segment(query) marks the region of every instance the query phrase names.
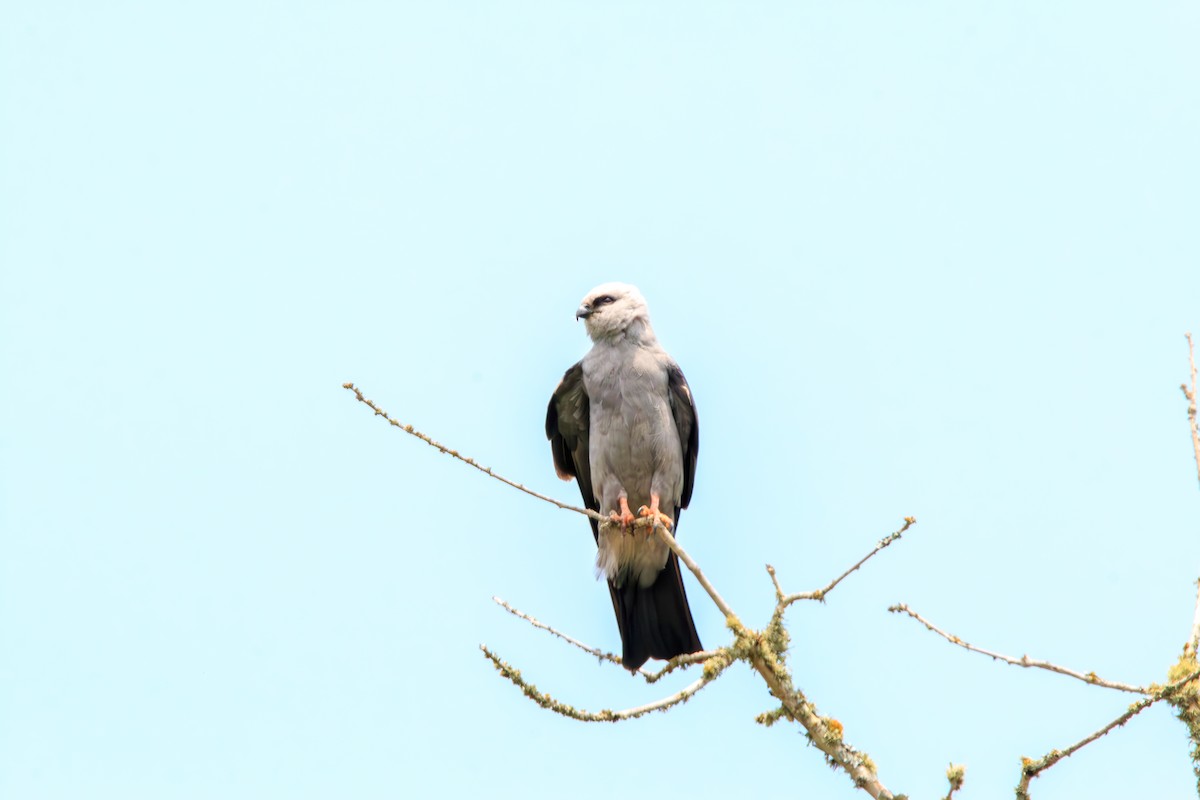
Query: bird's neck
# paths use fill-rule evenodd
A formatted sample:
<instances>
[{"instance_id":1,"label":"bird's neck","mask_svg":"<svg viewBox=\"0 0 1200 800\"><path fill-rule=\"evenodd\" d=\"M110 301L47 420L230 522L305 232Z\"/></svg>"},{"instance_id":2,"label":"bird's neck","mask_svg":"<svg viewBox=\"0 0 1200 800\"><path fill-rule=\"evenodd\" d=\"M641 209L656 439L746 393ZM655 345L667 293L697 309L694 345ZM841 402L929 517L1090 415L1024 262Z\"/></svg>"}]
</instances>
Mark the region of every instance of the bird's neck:
<instances>
[{"instance_id":1,"label":"bird's neck","mask_svg":"<svg viewBox=\"0 0 1200 800\"><path fill-rule=\"evenodd\" d=\"M657 346L657 340L654 332L648 320L643 318L637 318L630 322L625 328L595 339L595 343L602 343L614 346Z\"/></svg>"}]
</instances>

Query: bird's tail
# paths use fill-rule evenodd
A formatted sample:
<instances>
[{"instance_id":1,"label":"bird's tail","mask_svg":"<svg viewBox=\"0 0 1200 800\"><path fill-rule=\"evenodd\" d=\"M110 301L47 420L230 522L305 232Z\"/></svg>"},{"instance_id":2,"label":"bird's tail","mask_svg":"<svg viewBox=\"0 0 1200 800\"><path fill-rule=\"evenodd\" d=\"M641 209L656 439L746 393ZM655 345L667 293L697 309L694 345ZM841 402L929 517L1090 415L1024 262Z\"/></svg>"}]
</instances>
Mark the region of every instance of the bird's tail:
<instances>
[{"instance_id":1,"label":"bird's tail","mask_svg":"<svg viewBox=\"0 0 1200 800\"><path fill-rule=\"evenodd\" d=\"M651 657L667 660L678 655L698 652L703 649L694 625L683 584L677 557L671 553L664 567L649 587L639 587L636 580L626 580L622 586L616 586L610 579L609 586L623 644L622 666L635 672Z\"/></svg>"}]
</instances>

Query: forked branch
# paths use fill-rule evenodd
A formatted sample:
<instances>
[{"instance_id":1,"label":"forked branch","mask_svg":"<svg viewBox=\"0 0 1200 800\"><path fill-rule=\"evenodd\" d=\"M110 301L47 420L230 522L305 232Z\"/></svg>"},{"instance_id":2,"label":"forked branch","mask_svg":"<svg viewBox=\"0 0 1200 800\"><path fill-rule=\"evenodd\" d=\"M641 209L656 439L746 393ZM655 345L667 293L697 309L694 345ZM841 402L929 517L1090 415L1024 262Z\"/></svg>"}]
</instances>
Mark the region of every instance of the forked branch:
<instances>
[{"instance_id":1,"label":"forked branch","mask_svg":"<svg viewBox=\"0 0 1200 800\"><path fill-rule=\"evenodd\" d=\"M774 566L766 565L776 591L777 600L784 608L800 600L813 600L824 601L825 597L839 584L852 573L856 571L875 555L899 539L912 525L916 524L916 519L910 516L904 518L904 523L902 527L877 543L876 547L825 586L821 588L807 592L785 595L776 577Z\"/></svg>"},{"instance_id":2,"label":"forked branch","mask_svg":"<svg viewBox=\"0 0 1200 800\"><path fill-rule=\"evenodd\" d=\"M785 716L803 726L809 740L824 753L829 763L842 768L870 797L893 800L894 795L880 782L873 760L844 741L842 725L835 719L822 717L795 685L785 663L787 637L780 621L785 607L805 597L820 599L880 550L892 543L916 521L907 517L902 528L879 543L874 550L819 591L785 597L771 569L778 599L775 613L765 633L746 628L693 559L655 517L637 519L634 528L652 527L694 576L724 616L735 641L730 646L707 653L680 657L669 662L658 674L639 671L650 682L675 669L699 662L703 655L704 672L698 680L678 692L653 703L621 711L606 710L591 712L573 707L536 688L522 677L521 673L482 644L481 649L498 671L538 705L570 718L586 721L624 721L682 704L722 674L734 661L746 661L761 675L782 707L772 720ZM566 504L532 490L485 467L406 424L399 423L363 395L352 382L342 386L389 423L433 447L518 490L563 509L574 511L606 524L608 519L592 510ZM620 662L615 656L592 648L497 600L512 613L605 661Z\"/></svg>"},{"instance_id":3,"label":"forked branch","mask_svg":"<svg viewBox=\"0 0 1200 800\"><path fill-rule=\"evenodd\" d=\"M878 553L896 541L916 522L907 516L901 528L878 542L875 548L822 588L803 593L785 594L772 565L766 566L775 591L776 605L768 626L762 632L747 628L694 561L656 517L637 519L635 529L651 527L692 573L725 618L734 640L728 647L676 657L655 673L641 668L636 672L651 683L674 671L702 662L704 666L702 676L684 689L652 703L620 711L588 712L565 703L536 688L486 646L480 648L498 671L538 705L575 720L615 722L632 719L683 704L737 661L746 661L764 680L780 706L757 717L766 726L783 719L801 724L810 742L822 751L829 763L844 770L858 787L874 798L894 799L894 795L880 782L874 761L845 742L843 725L835 719L822 716L794 683L787 665L788 635L782 619L787 608L801 600L824 600L834 588ZM1028 800L1030 781L1055 764L1122 725L1153 704L1165 699L1176 707L1198 746L1192 755L1200 764L1200 689L1196 689L1200 669L1193 669L1200 640L1200 593L1198 597L1190 636L1175 674L1184 676L1164 686L1140 687L1101 678L1093 672L1083 673L1023 655L1020 659L972 645L932 624L902 603L888 610L908 615L954 645L1015 666L1047 670L1098 686L1145 696L1106 726L1063 750L1054 750L1037 760L1023 759L1021 777L1016 791L1019 800ZM532 490L497 473L407 425L394 420L350 382L343 386L390 424L495 479L540 500L608 525L609 519L595 511L565 503ZM1190 383L1181 387L1188 401L1187 416L1200 479L1200 430L1197 423L1197 375L1192 338L1188 334ZM621 664L618 657L587 645L518 610L498 598L492 598L506 610L605 662ZM952 765L946 774L950 785L947 800L962 786L964 768Z\"/></svg>"},{"instance_id":4,"label":"forked branch","mask_svg":"<svg viewBox=\"0 0 1200 800\"><path fill-rule=\"evenodd\" d=\"M1170 699L1190 682L1200 678L1200 668L1161 688L1142 700L1130 705L1128 710L1106 725L1063 750L1054 750L1037 760L1023 758L1021 778L1016 788L1016 797L1020 800L1029 800L1029 789L1030 781L1055 764L1105 735L1117 727L1122 726L1135 716L1157 702Z\"/></svg>"}]
</instances>

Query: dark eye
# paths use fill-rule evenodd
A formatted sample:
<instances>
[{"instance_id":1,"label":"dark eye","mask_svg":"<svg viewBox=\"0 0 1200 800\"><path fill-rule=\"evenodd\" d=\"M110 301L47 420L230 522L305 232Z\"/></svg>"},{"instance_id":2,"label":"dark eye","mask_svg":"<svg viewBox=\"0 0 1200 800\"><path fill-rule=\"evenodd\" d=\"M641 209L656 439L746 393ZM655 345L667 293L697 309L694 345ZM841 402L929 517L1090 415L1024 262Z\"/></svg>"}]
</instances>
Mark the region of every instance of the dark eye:
<instances>
[{"instance_id":1,"label":"dark eye","mask_svg":"<svg viewBox=\"0 0 1200 800\"><path fill-rule=\"evenodd\" d=\"M597 307L608 304L614 302L614 298L609 295L603 295L596 298L593 302L593 307Z\"/></svg>"}]
</instances>

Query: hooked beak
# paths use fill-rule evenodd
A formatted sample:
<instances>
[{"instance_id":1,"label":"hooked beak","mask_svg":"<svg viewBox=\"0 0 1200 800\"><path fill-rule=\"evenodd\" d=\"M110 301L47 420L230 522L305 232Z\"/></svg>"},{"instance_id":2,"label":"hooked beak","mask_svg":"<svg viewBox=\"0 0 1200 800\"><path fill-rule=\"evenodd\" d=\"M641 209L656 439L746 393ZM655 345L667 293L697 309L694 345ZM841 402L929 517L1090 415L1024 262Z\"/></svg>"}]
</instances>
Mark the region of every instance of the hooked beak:
<instances>
[{"instance_id":1,"label":"hooked beak","mask_svg":"<svg viewBox=\"0 0 1200 800\"><path fill-rule=\"evenodd\" d=\"M575 315L576 320L583 319L587 319L592 314L592 310L591 306L585 303L578 308Z\"/></svg>"}]
</instances>

